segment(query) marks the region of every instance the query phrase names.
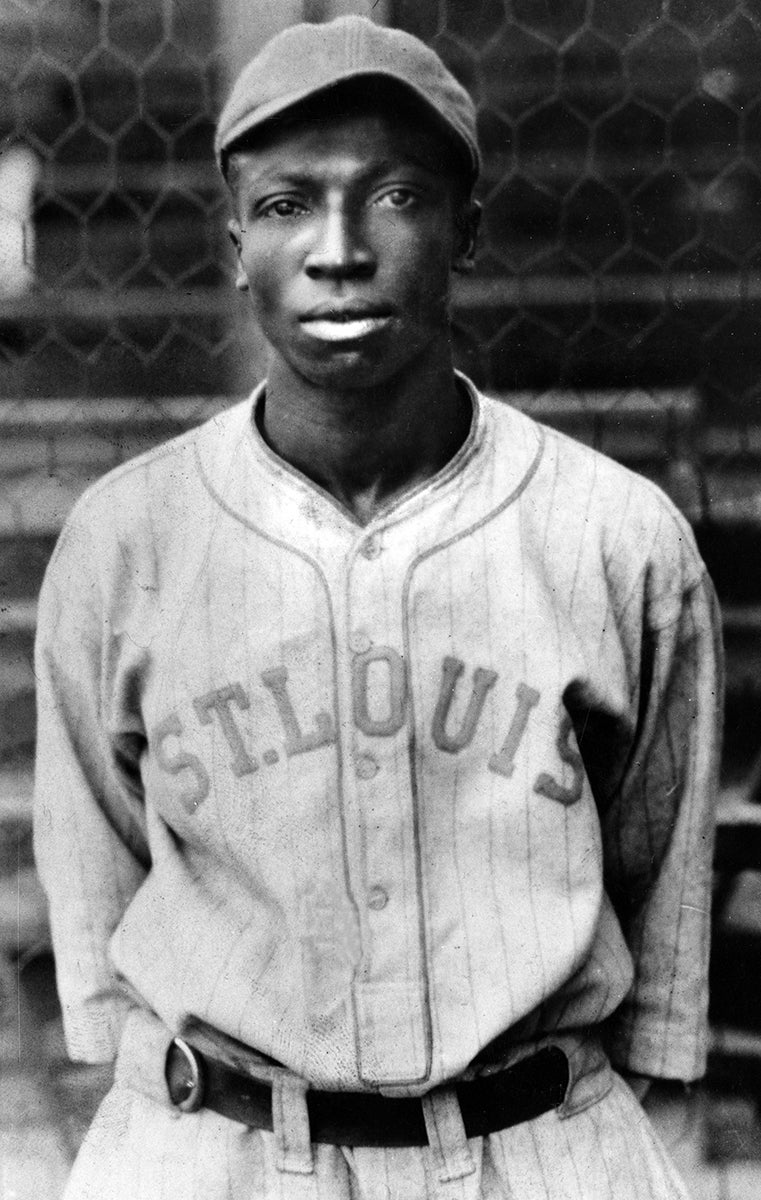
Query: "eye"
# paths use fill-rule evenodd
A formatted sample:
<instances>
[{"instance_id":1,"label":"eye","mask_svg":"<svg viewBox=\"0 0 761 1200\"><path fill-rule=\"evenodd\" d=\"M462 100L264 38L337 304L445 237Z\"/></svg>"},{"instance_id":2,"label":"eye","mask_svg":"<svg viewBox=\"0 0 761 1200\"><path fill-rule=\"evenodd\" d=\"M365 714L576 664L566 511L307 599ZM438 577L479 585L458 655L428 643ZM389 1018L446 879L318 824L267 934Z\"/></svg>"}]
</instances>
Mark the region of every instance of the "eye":
<instances>
[{"instance_id":1,"label":"eye","mask_svg":"<svg viewBox=\"0 0 761 1200\"><path fill-rule=\"evenodd\" d=\"M382 207L401 210L414 206L417 202L419 198L417 194L409 188L403 187L395 187L382 194L378 199L377 204Z\"/></svg>"},{"instance_id":2,"label":"eye","mask_svg":"<svg viewBox=\"0 0 761 1200\"><path fill-rule=\"evenodd\" d=\"M287 197L277 197L262 204L258 211L258 215L265 217L286 218L301 216L307 211L304 205L294 199Z\"/></svg>"}]
</instances>

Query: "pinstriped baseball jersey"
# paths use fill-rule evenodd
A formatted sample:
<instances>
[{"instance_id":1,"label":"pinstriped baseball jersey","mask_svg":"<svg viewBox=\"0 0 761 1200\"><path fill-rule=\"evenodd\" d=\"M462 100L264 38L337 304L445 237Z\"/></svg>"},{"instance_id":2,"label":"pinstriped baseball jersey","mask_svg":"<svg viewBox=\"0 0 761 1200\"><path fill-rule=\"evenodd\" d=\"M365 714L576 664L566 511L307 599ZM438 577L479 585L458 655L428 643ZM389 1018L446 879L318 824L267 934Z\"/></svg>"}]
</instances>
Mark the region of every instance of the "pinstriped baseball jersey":
<instances>
[{"instance_id":1,"label":"pinstriped baseball jersey","mask_svg":"<svg viewBox=\"0 0 761 1200\"><path fill-rule=\"evenodd\" d=\"M48 892L67 1032L73 1056L96 1060L114 1055L126 1007L138 1002L176 1029L190 1013L288 1066L317 1086L415 1093L513 1053L515 1046L547 1035L599 1026L616 1064L646 1074L694 1078L703 1068L711 837L720 676L713 594L686 523L656 487L470 388L474 413L468 440L444 470L360 527L330 497L271 453L257 432L250 401L113 473L82 498L61 537L41 597L36 835L39 867Z\"/></svg>"}]
</instances>

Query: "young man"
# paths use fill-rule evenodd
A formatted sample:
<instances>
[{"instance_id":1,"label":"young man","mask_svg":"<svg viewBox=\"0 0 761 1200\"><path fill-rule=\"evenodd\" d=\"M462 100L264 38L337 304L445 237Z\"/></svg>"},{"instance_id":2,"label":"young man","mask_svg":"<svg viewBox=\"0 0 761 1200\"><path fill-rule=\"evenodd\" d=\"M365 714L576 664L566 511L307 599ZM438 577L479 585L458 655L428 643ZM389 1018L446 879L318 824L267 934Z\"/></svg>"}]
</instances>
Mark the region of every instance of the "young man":
<instances>
[{"instance_id":1,"label":"young man","mask_svg":"<svg viewBox=\"0 0 761 1200\"><path fill-rule=\"evenodd\" d=\"M238 276L273 351L266 381L245 404L109 475L83 498L68 522L48 573L40 608L37 851L50 909L67 1034L74 1058L117 1061L116 1080L85 1142L70 1183L69 1197L176 1198L670 1200L685 1194L623 1074L641 1094L648 1076L692 1080L703 1071L712 814L720 690L714 598L687 524L653 485L482 395L451 366L448 320L451 272L471 269L478 212L470 195L479 165L473 104L431 50L407 35L348 18L279 34L241 76L220 118L217 148L232 191Z\"/></svg>"}]
</instances>

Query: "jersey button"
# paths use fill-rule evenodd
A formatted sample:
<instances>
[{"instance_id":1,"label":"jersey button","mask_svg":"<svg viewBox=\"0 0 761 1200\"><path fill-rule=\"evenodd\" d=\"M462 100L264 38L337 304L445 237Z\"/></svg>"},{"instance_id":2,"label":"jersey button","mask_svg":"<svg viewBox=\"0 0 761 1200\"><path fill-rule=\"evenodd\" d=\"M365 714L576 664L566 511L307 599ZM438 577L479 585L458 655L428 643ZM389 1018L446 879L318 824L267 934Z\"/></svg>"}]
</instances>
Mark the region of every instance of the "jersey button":
<instances>
[{"instance_id":1,"label":"jersey button","mask_svg":"<svg viewBox=\"0 0 761 1200\"><path fill-rule=\"evenodd\" d=\"M372 643L369 635L364 629L357 629L352 634L350 638L350 648L356 654L363 654L370 650Z\"/></svg>"},{"instance_id":2,"label":"jersey button","mask_svg":"<svg viewBox=\"0 0 761 1200\"><path fill-rule=\"evenodd\" d=\"M357 777L362 780L369 780L379 773L379 765L376 759L372 754L366 753L358 756L355 763L355 769Z\"/></svg>"},{"instance_id":3,"label":"jersey button","mask_svg":"<svg viewBox=\"0 0 761 1200\"><path fill-rule=\"evenodd\" d=\"M370 890L368 898L368 906L375 911L379 911L385 908L388 903L389 898L387 893L382 887L376 886Z\"/></svg>"},{"instance_id":4,"label":"jersey button","mask_svg":"<svg viewBox=\"0 0 761 1200\"><path fill-rule=\"evenodd\" d=\"M361 552L364 557L369 560L377 559L381 552L381 540L379 534L371 534L364 542L361 548Z\"/></svg>"}]
</instances>

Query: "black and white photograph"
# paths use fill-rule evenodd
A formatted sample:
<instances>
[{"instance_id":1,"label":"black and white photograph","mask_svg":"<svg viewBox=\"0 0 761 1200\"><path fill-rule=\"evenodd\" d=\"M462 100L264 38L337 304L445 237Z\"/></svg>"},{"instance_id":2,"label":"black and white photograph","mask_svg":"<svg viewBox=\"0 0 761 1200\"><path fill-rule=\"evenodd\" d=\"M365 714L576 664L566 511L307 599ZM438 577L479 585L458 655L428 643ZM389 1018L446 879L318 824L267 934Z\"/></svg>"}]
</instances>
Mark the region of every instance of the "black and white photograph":
<instances>
[{"instance_id":1,"label":"black and white photograph","mask_svg":"<svg viewBox=\"0 0 761 1200\"><path fill-rule=\"evenodd\" d=\"M756 0L0 0L0 1200L759 1200L761 1192L761 7Z\"/></svg>"}]
</instances>

